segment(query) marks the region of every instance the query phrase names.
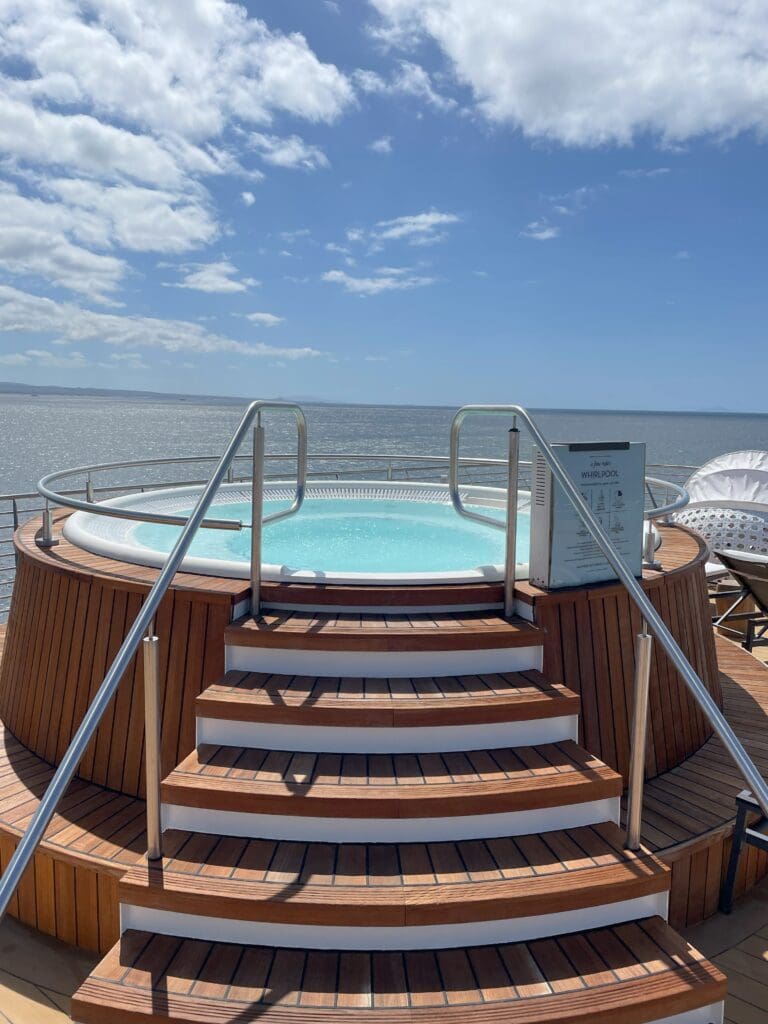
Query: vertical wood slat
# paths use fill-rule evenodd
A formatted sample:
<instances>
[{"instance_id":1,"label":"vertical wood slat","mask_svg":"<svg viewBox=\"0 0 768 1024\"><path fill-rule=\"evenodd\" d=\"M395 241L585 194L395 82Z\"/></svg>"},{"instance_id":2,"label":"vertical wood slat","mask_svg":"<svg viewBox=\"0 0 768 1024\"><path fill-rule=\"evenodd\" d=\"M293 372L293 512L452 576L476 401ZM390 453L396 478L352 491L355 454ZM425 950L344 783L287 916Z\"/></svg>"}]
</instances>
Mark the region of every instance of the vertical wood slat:
<instances>
[{"instance_id":1,"label":"vertical wood slat","mask_svg":"<svg viewBox=\"0 0 768 1024\"><path fill-rule=\"evenodd\" d=\"M641 627L641 617L625 591L610 587L559 593L538 598L535 606L536 622L547 630L544 645L544 672L550 680L562 682L581 696L580 743L627 777L634 688L634 641ZM646 776L650 779L682 762L710 737L713 731L664 652L654 643L651 671L649 737L646 760ZM650 599L711 693L721 702L717 663L701 566L696 564L653 582L648 589Z\"/></svg>"},{"instance_id":2,"label":"vertical wood slat","mask_svg":"<svg viewBox=\"0 0 768 1024\"><path fill-rule=\"evenodd\" d=\"M53 764L59 762L141 605L146 588L85 573L68 573L20 553L13 608L7 625L5 654L0 665L0 704L4 723L30 749ZM161 639L161 692L166 700L163 739L163 763L168 771L194 747L194 700L199 692L223 673L224 630L231 617L231 598L226 595L170 590L159 608L155 627ZM144 795L143 752L143 675L140 655L129 667L78 770L78 776L135 796Z\"/></svg>"}]
</instances>

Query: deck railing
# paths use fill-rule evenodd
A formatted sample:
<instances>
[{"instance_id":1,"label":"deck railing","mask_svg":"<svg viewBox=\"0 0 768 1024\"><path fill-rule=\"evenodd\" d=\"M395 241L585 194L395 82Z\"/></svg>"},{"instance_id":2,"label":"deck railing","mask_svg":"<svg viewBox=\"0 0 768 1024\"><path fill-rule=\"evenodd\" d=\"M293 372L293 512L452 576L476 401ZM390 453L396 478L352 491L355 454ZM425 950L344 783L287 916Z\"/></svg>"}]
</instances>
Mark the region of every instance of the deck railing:
<instances>
[{"instance_id":1,"label":"deck railing","mask_svg":"<svg viewBox=\"0 0 768 1024\"><path fill-rule=\"evenodd\" d=\"M50 496L44 498L38 490L0 495L0 624L7 619L15 576L14 531L27 520L42 515L49 519L54 506L86 510L91 513L183 526L184 518L123 509L112 509L101 503L107 499L171 487L204 486L208 478L200 476L200 469L218 463L219 455L194 455L174 458L136 460L80 466L51 474L41 480ZM445 455L373 454L341 452L307 453L307 479L369 479L447 482L451 458ZM686 504L687 499L682 483L696 467L675 465L654 464L647 466L646 487L646 519L662 520ZM507 459L468 457L458 460L462 484L507 485ZM296 453L264 455L266 468L265 481L285 479L296 459ZM252 473L252 451L235 455L225 476L225 482L250 482ZM205 519L204 527L237 530L247 525L236 521ZM530 490L530 461L519 460L519 487Z\"/></svg>"}]
</instances>

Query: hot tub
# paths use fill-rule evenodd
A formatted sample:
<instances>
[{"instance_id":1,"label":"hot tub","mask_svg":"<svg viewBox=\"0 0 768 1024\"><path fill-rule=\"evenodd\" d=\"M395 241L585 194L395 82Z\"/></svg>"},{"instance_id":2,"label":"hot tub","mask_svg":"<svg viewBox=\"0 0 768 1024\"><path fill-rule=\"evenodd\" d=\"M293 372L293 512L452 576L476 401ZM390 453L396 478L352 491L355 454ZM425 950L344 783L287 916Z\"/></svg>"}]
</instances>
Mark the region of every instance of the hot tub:
<instances>
[{"instance_id":1,"label":"hot tub","mask_svg":"<svg viewBox=\"0 0 768 1024\"><path fill-rule=\"evenodd\" d=\"M277 581L386 584L500 581L503 577L505 530L464 518L454 510L446 485L402 482L327 481L308 484L305 501L297 514L263 527L263 579ZM180 527L116 519L78 511L65 522L64 534L72 543L100 555L142 565L161 566L180 532ZM237 531L200 529L181 568L188 572L237 578L250 577L250 528ZM181 516L190 513L202 488L184 487L112 499L106 505ZM235 483L222 485L208 516L251 523L251 487ZM505 522L506 493L496 488L473 486L461 489L466 507ZM518 507L517 538L517 578L527 578L531 496L521 491ZM292 483L269 483L264 488L264 515L288 507L294 496Z\"/></svg>"}]
</instances>

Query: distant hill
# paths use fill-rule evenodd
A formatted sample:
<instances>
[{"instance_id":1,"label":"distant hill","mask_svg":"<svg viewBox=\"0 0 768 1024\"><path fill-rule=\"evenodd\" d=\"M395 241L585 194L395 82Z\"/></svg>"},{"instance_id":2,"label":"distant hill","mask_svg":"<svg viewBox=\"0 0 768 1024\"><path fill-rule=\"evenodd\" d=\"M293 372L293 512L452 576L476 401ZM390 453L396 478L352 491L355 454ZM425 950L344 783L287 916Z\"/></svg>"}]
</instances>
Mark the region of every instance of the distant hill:
<instances>
[{"instance_id":1,"label":"distant hill","mask_svg":"<svg viewBox=\"0 0 768 1024\"><path fill-rule=\"evenodd\" d=\"M0 381L0 394L14 394L34 396L38 395L122 399L136 399L152 401L169 401L215 403L231 405L244 405L254 398L230 396L170 393L123 389L70 387L54 385L37 385L4 381ZM316 398L308 396L285 396L281 397L263 396L276 401L300 401L310 404L327 404Z\"/></svg>"}]
</instances>

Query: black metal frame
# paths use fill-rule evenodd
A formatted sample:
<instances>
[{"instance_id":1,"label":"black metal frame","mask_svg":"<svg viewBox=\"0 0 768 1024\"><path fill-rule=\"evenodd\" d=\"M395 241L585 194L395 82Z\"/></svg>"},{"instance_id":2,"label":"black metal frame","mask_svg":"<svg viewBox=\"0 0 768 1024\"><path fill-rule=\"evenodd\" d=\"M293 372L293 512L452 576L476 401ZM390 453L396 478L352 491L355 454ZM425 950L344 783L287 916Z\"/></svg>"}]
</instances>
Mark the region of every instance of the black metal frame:
<instances>
[{"instance_id":1,"label":"black metal frame","mask_svg":"<svg viewBox=\"0 0 768 1024\"><path fill-rule=\"evenodd\" d=\"M747 598L753 596L747 587L739 589L710 592L710 598L736 597L734 603L723 614L717 614L712 617L713 626L733 634L737 638L742 637L742 633L727 624L730 622L744 621L746 624L741 644L747 651L751 651L756 639L761 639L768 629L768 615L761 611L739 613L734 610Z\"/></svg>"},{"instance_id":2,"label":"black metal frame","mask_svg":"<svg viewBox=\"0 0 768 1024\"><path fill-rule=\"evenodd\" d=\"M720 901L720 911L729 915L733 907L735 886L741 853L745 844L768 853L768 817L762 814L759 804L748 790L742 790L736 798L737 813L729 862L725 880L721 890ZM753 818L751 826L748 822Z\"/></svg>"}]
</instances>

